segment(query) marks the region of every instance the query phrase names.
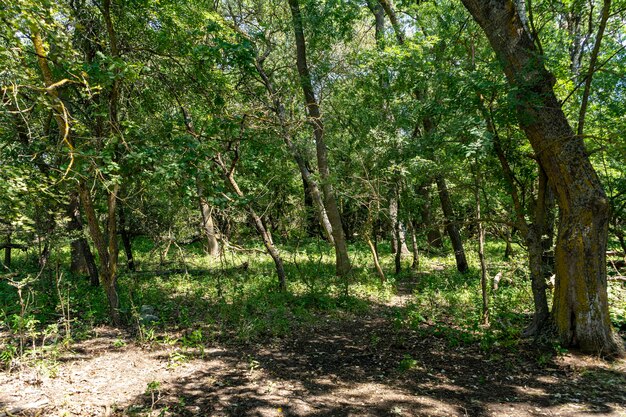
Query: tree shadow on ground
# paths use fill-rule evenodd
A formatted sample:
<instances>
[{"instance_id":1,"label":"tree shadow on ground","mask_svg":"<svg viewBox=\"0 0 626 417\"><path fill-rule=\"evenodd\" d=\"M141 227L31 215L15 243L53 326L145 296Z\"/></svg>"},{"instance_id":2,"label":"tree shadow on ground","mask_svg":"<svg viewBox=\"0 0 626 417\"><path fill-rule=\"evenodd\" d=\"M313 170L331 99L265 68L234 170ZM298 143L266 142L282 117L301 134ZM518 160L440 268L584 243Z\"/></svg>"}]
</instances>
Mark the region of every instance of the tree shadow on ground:
<instances>
[{"instance_id":1,"label":"tree shadow on ground","mask_svg":"<svg viewBox=\"0 0 626 417\"><path fill-rule=\"evenodd\" d=\"M136 410L160 410L169 415L192 416L368 416L476 416L586 415L622 415L626 410L626 373L624 368L614 368L599 361L593 364L562 363L550 354L525 345L483 351L476 343L451 347L447 339L438 336L425 325L419 331L398 327L388 318L394 315L394 307L380 304L363 314L336 315L324 312L317 314L315 322L285 337L254 345L237 346L203 355L201 364L194 372L178 380L164 381L156 404L146 395L131 399L129 403Z\"/></svg>"}]
</instances>

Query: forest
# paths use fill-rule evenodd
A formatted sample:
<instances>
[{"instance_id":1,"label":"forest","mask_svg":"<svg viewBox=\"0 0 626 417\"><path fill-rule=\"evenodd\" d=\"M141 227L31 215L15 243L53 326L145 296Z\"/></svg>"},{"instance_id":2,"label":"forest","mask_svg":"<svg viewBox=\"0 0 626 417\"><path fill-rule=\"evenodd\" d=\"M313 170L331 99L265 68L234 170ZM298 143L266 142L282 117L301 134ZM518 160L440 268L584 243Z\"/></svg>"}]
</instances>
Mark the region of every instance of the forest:
<instances>
[{"instance_id":1,"label":"forest","mask_svg":"<svg viewBox=\"0 0 626 417\"><path fill-rule=\"evenodd\" d=\"M0 417L25 416L626 416L626 0L0 0Z\"/></svg>"}]
</instances>

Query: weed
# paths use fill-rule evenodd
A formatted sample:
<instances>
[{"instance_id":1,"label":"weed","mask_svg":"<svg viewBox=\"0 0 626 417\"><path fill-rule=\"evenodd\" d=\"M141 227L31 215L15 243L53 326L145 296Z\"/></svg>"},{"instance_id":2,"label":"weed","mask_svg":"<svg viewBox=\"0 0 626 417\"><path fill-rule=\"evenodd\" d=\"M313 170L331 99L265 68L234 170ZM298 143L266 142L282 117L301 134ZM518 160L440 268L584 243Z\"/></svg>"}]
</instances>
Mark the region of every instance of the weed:
<instances>
[{"instance_id":1,"label":"weed","mask_svg":"<svg viewBox=\"0 0 626 417\"><path fill-rule=\"evenodd\" d=\"M177 367L179 366L188 360L188 359L187 355L182 352L179 348L176 348L169 354L168 365L167 364L168 369L172 369Z\"/></svg>"},{"instance_id":2,"label":"weed","mask_svg":"<svg viewBox=\"0 0 626 417\"><path fill-rule=\"evenodd\" d=\"M406 372L417 367L419 362L406 353L403 358L399 363L398 366L398 370L401 372Z\"/></svg>"},{"instance_id":3,"label":"weed","mask_svg":"<svg viewBox=\"0 0 626 417\"><path fill-rule=\"evenodd\" d=\"M151 404L150 409L153 410L155 405L160 399L160 394L161 384L159 381L153 380L147 384L145 394L150 396L151 398Z\"/></svg>"},{"instance_id":4,"label":"weed","mask_svg":"<svg viewBox=\"0 0 626 417\"><path fill-rule=\"evenodd\" d=\"M127 342L122 339L118 338L112 343L113 347L117 348L121 348L127 346Z\"/></svg>"}]
</instances>

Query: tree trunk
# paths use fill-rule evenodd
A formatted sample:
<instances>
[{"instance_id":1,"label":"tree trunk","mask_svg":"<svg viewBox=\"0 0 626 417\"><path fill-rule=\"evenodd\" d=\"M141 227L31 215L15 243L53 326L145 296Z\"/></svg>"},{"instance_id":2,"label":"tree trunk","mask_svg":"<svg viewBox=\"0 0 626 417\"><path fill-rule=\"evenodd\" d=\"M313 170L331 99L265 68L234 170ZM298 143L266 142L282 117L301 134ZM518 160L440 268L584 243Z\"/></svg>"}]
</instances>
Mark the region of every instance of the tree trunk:
<instances>
[{"instance_id":1,"label":"tree trunk","mask_svg":"<svg viewBox=\"0 0 626 417\"><path fill-rule=\"evenodd\" d=\"M399 199L398 184L396 182L393 188L391 197L390 198L389 208L392 227L392 249L394 254L395 272L396 275L400 274L401 270L401 263L403 251L403 242L405 248L406 246L402 237L402 226L399 219Z\"/></svg>"},{"instance_id":2,"label":"tree trunk","mask_svg":"<svg viewBox=\"0 0 626 417\"><path fill-rule=\"evenodd\" d=\"M197 190L199 199L199 203L202 217L202 231L205 236L205 248L207 253L212 257L218 257L220 253L219 243L216 235L212 209L205 196L201 185L199 181L197 181Z\"/></svg>"},{"instance_id":3,"label":"tree trunk","mask_svg":"<svg viewBox=\"0 0 626 417\"><path fill-rule=\"evenodd\" d=\"M536 204L534 211L533 222L528 228L526 239L528 250L528 258L534 304L534 312L533 319L530 325L524 332L524 336L530 336L539 334L549 322L549 311L546 292L547 287L543 264L543 251L542 238L545 227L545 212L547 184L547 178L539 166L539 189Z\"/></svg>"},{"instance_id":4,"label":"tree trunk","mask_svg":"<svg viewBox=\"0 0 626 417\"><path fill-rule=\"evenodd\" d=\"M528 249L528 260L534 304L534 313L532 322L524 331L524 336L528 337L537 335L545 329L549 321L549 312L546 294L546 280L551 269L547 263L548 259L545 255L552 245L552 241L554 218L553 212L554 200L545 173L538 163L539 178L538 191L531 214L531 223L527 224L524 208L521 200L518 186L519 182L515 176L502 147L501 141L491 112L481 98L481 109L486 122L488 131L492 134L494 150L500 162L512 201L517 226L524 236ZM505 256L509 253L510 239L510 233L507 233L507 250Z\"/></svg>"},{"instance_id":5,"label":"tree trunk","mask_svg":"<svg viewBox=\"0 0 626 417\"><path fill-rule=\"evenodd\" d=\"M71 262L70 269L73 274L88 274L91 285L95 286L99 285L98 269L87 239L82 235L83 231L83 225L80 216L80 203L78 193L73 190L70 194L70 200L67 209L67 214L70 220L67 225L67 229L71 237L76 234L80 234L80 236L71 241Z\"/></svg>"},{"instance_id":6,"label":"tree trunk","mask_svg":"<svg viewBox=\"0 0 626 417\"><path fill-rule=\"evenodd\" d=\"M398 202L396 196L395 191L392 191L389 200L389 215L391 226L391 253L395 255L395 254L399 252L398 247L399 237L397 232L398 226Z\"/></svg>"},{"instance_id":7,"label":"tree trunk","mask_svg":"<svg viewBox=\"0 0 626 417\"><path fill-rule=\"evenodd\" d=\"M119 312L119 298L117 294L117 266L118 250L115 211L117 199L118 185L113 186L108 196L107 206L108 210L106 236L102 233L89 189L83 182L79 182L79 192L81 203L83 206L89 230L100 259L100 281L105 291L109 305L109 313L113 323L116 327L121 324Z\"/></svg>"},{"instance_id":8,"label":"tree trunk","mask_svg":"<svg viewBox=\"0 0 626 417\"><path fill-rule=\"evenodd\" d=\"M303 186L303 199L305 211L305 229L307 236L312 237L316 237L320 236L320 225L311 193L309 188L308 183L304 175L301 175Z\"/></svg>"},{"instance_id":9,"label":"tree trunk","mask_svg":"<svg viewBox=\"0 0 626 417\"><path fill-rule=\"evenodd\" d=\"M443 240L439 228L434 223L432 216L430 190L430 184L422 184L418 189L418 193L422 199L422 203L420 206L420 214L422 227L426 230L426 235L428 246L431 248L441 248L443 244Z\"/></svg>"},{"instance_id":10,"label":"tree trunk","mask_svg":"<svg viewBox=\"0 0 626 417\"><path fill-rule=\"evenodd\" d=\"M366 240L371 252L375 267L378 276L379 276L381 283L382 283L386 282L386 278L380 264L378 254L375 245L369 237L367 237Z\"/></svg>"},{"instance_id":11,"label":"tree trunk","mask_svg":"<svg viewBox=\"0 0 626 417\"><path fill-rule=\"evenodd\" d=\"M297 164L300 171L305 189L305 203L307 194L311 198L319 224L322 228L325 237L331 244L335 245L331 223L329 219L322 194L320 191L318 183L313 176L308 162L301 154L293 142L287 123L287 118L284 106L274 88L273 84L264 69L261 61L257 58L255 61L255 66L266 88L267 92L274 104L274 110L279 120L283 140Z\"/></svg>"},{"instance_id":12,"label":"tree trunk","mask_svg":"<svg viewBox=\"0 0 626 417\"><path fill-rule=\"evenodd\" d=\"M484 249L484 244L485 234L482 222L481 214L480 187L480 172L475 172L475 188L476 220L478 232L478 241L479 245L478 252L481 269L481 277L480 281L481 283L482 305L482 321L485 325L489 324L489 312L488 275ZM478 171L478 167L476 167L476 171Z\"/></svg>"},{"instance_id":13,"label":"tree trunk","mask_svg":"<svg viewBox=\"0 0 626 417\"><path fill-rule=\"evenodd\" d=\"M9 269L11 266L11 249L12 251L11 242L11 233L9 233L6 239L6 243L4 255L4 264L5 268Z\"/></svg>"},{"instance_id":14,"label":"tree trunk","mask_svg":"<svg viewBox=\"0 0 626 417\"><path fill-rule=\"evenodd\" d=\"M413 271L417 271L419 268L419 249L417 239L416 222L411 220L410 224L412 244L412 248L413 258L411 268Z\"/></svg>"},{"instance_id":15,"label":"tree trunk","mask_svg":"<svg viewBox=\"0 0 626 417\"><path fill-rule=\"evenodd\" d=\"M279 252L273 243L270 235L265 227L261 218L255 211L250 202L247 202L246 207L255 227L262 239L265 247L274 262L279 282L279 291L286 291L286 276L281 256ZM234 177L234 164L229 170L222 160L220 155L217 156L216 163L222 169L223 175L227 185L231 187L240 198L245 196L239 187ZM235 159L239 159L237 155Z\"/></svg>"},{"instance_id":16,"label":"tree trunk","mask_svg":"<svg viewBox=\"0 0 626 417\"><path fill-rule=\"evenodd\" d=\"M511 0L492 1L486 0L461 0L482 28L503 65L508 82L517 92L516 98L518 119L550 181L554 186L560 210L560 221L556 249L556 281L552 314L563 346L579 346L583 351L606 355L623 354L623 344L611 327L608 305L606 265L606 253L609 213L609 204L598 177L588 158L582 138L574 134L553 91L554 76L548 72L530 34L521 22L517 8Z\"/></svg>"},{"instance_id":17,"label":"tree trunk","mask_svg":"<svg viewBox=\"0 0 626 417\"><path fill-rule=\"evenodd\" d=\"M324 198L324 206L330 222L335 246L336 262L336 272L338 276L346 276L351 270L350 260L348 256L346 240L333 187L324 135L324 127L319 106L316 99L306 59L306 48L301 14L298 0L288 0L290 7L296 43L297 67L304 96L310 122L313 126L318 166L322 183L321 185Z\"/></svg>"},{"instance_id":18,"label":"tree trunk","mask_svg":"<svg viewBox=\"0 0 626 417\"><path fill-rule=\"evenodd\" d=\"M383 43L384 41L384 33L385 25L384 20L385 12L382 6L378 1L374 0L367 0L367 6L370 10L374 16L375 20L375 38L377 46L381 51L384 47Z\"/></svg>"},{"instance_id":19,"label":"tree trunk","mask_svg":"<svg viewBox=\"0 0 626 417\"><path fill-rule=\"evenodd\" d=\"M125 254L127 261L127 265L129 270L134 272L136 269L132 249L132 244L130 235L128 228L128 224L126 220L125 212L124 208L121 203L119 206L119 212L120 234L121 236Z\"/></svg>"},{"instance_id":20,"label":"tree trunk","mask_svg":"<svg viewBox=\"0 0 626 417\"><path fill-rule=\"evenodd\" d=\"M514 254L514 253L511 241L512 236L512 232L511 228L507 227L505 233L505 244L506 244L504 256L504 261L509 261L510 259Z\"/></svg>"},{"instance_id":21,"label":"tree trunk","mask_svg":"<svg viewBox=\"0 0 626 417\"><path fill-rule=\"evenodd\" d=\"M468 271L468 266L462 241L459 231L456 224L456 220L454 215L450 198L445 179L443 176L437 176L436 181L443 212L446 219L446 229L450 239L454 252L458 271L464 273Z\"/></svg>"}]
</instances>

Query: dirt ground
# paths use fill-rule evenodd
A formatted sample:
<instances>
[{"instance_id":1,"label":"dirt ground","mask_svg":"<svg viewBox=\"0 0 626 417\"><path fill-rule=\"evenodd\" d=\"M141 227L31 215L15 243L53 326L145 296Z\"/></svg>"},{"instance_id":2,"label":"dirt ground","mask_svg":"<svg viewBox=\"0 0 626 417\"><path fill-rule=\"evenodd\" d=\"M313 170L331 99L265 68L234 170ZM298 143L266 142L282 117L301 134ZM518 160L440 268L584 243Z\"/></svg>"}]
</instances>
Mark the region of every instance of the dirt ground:
<instances>
[{"instance_id":1,"label":"dirt ground","mask_svg":"<svg viewBox=\"0 0 626 417\"><path fill-rule=\"evenodd\" d=\"M626 361L608 362L569 353L548 361L528 345L513 351L509 348L485 353L476 346L449 346L447 340L395 327L391 318L395 309L406 300L398 295L388 303L362 315L320 315L317 321L287 338L252 346L217 345L186 350L162 343L148 347L122 341L128 336L115 329L101 328L95 338L75 344L55 362L0 374L0 416L252 416L267 417L290 416L512 416L626 416Z\"/></svg>"}]
</instances>

